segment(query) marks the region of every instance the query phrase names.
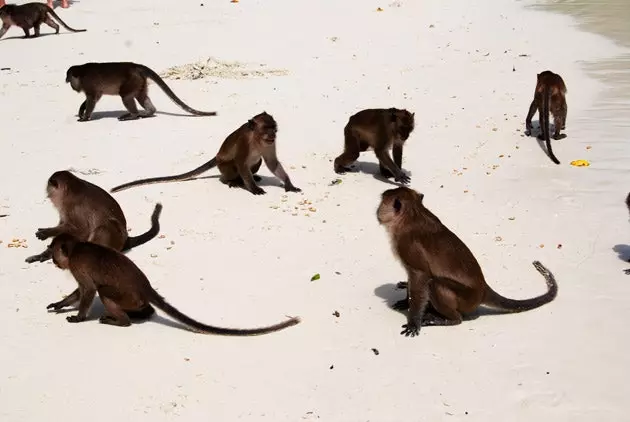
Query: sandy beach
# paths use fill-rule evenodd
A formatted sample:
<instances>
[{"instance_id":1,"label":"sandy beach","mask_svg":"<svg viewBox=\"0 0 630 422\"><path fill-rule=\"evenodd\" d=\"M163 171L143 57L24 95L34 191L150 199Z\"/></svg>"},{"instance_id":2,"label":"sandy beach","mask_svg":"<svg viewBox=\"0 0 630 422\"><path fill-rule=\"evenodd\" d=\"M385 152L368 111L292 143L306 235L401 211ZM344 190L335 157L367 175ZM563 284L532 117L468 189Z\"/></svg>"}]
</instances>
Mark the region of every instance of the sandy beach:
<instances>
[{"instance_id":1,"label":"sandy beach","mask_svg":"<svg viewBox=\"0 0 630 422\"><path fill-rule=\"evenodd\" d=\"M630 126L627 119L630 78L625 70L630 45L608 39L564 10L523 1L361 0L303 2L286 0L194 1L161 2L81 0L55 10L68 25L89 30L79 34L42 27L43 37L26 40L15 26L0 41L0 121L2 132L0 215L0 281L0 421L41 421L317 421L573 421L627 421L630 361L625 315L630 309L629 240L627 207ZM45 195L46 179L63 168L106 189L139 178L176 174L193 169L213 157L227 135L262 110L272 114L279 124L277 151L299 193L288 193L263 165L263 197L222 185L216 168L194 181L137 187L113 195L123 209L133 236L148 230L154 203L162 202L161 236L127 253L171 304L202 322L229 327L258 327L300 315L301 324L276 333L255 337L206 336L189 332L160 312L150 321L122 329L97 323L103 307L96 299L89 322L71 324L45 307L76 289L72 276L48 263L26 264L23 259L46 248L35 236L36 229L55 225L59 216ZM414 339L399 335L407 316L389 307L405 293L394 286L406 277L374 215L382 192L394 186L373 176L379 164L371 151L360 155L357 174L335 175L332 162L343 149L343 129L350 115L369 107L399 107L415 111L416 127L406 144L403 165L427 207L466 243L478 260L490 285L499 293L518 300L543 294L546 284L531 262L538 259L554 273L560 287L556 300L538 309L513 315L489 315L452 327L426 327ZM159 72L210 58L224 70L200 79L165 79L178 96L195 109L218 111L217 117L190 117L152 83L149 93L158 111L157 117L119 123L124 109L119 97L102 97L90 122L77 122L76 112L84 98L64 83L67 67L91 61L135 61ZM553 165L534 137L524 137L524 121L539 71L560 72L568 87L567 138L551 142L561 165ZM570 166L571 160L589 160L590 167Z\"/></svg>"}]
</instances>

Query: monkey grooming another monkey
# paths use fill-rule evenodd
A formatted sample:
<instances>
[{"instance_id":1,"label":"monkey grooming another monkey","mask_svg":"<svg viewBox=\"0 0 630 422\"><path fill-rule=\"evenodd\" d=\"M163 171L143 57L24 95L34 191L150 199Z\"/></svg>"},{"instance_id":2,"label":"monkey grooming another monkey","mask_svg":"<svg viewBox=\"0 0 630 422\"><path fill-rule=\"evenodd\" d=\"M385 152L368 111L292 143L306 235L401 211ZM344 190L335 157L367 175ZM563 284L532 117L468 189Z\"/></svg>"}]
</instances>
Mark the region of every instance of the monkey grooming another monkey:
<instances>
[{"instance_id":1,"label":"monkey grooming another monkey","mask_svg":"<svg viewBox=\"0 0 630 422\"><path fill-rule=\"evenodd\" d=\"M161 203L157 203L151 217L151 228L143 234L133 237L128 236L125 217L119 205L111 195L101 188L74 175L68 171L57 171L51 175L47 183L47 194L54 207L58 210L60 218L58 226L38 229L35 236L41 240L57 236L64 233L69 233L81 241L88 241L112 248L119 251L125 251L145 243L157 236L160 230L159 219L162 208ZM51 250L49 245L43 253L26 258L27 263L48 261L51 257Z\"/></svg>"},{"instance_id":2,"label":"monkey grooming another monkey","mask_svg":"<svg viewBox=\"0 0 630 422\"><path fill-rule=\"evenodd\" d=\"M153 116L157 110L148 96L148 79L154 81L172 101L184 110L194 115L201 116L217 116L215 111L209 112L199 111L190 107L182 101L156 72L144 65L130 62L109 62L97 63L92 62L79 65L73 65L66 71L66 83L70 83L73 90L77 92L84 92L87 98L81 105L78 112L80 122L90 120L96 104L103 95L119 95L128 113L118 116L119 121L133 120ZM140 112L135 104L136 99L145 111Z\"/></svg>"},{"instance_id":3,"label":"monkey grooming another monkey","mask_svg":"<svg viewBox=\"0 0 630 422\"><path fill-rule=\"evenodd\" d=\"M78 301L79 305L78 314L67 317L67 322L74 323L85 321L94 298L97 291L107 313L99 318L101 323L123 327L131 325L131 318L148 319L155 311L151 304L157 307L175 319L202 333L239 336L266 334L298 324L300 320L298 316L272 326L250 329L242 329L222 328L203 324L185 315L165 301L152 287L144 273L126 256L111 248L88 242L81 242L67 233L58 236L52 241L53 263L62 270L69 269L79 286L77 290L62 300L48 305L47 309L59 310Z\"/></svg>"},{"instance_id":4,"label":"monkey grooming another monkey","mask_svg":"<svg viewBox=\"0 0 630 422\"><path fill-rule=\"evenodd\" d=\"M267 193L255 183L261 180L260 176L255 175L259 169L263 160L270 171L284 183L285 192L301 192L300 188L295 187L277 157L275 142L278 128L275 120L269 113L262 112L246 122L227 137L214 158L195 169L178 175L142 179L126 183L113 188L110 192L117 192L135 186L164 182L188 180L216 166L221 173L220 181L230 187L243 187L254 195L259 195Z\"/></svg>"},{"instance_id":5,"label":"monkey grooming another monkey","mask_svg":"<svg viewBox=\"0 0 630 422\"><path fill-rule=\"evenodd\" d=\"M447 326L461 324L463 314L469 314L482 305L506 312L520 312L536 308L552 301L557 295L558 286L552 273L537 261L533 262L534 267L545 277L548 291L544 294L534 298L522 300L508 299L495 292L486 282L480 266L469 248L430 211L423 204L424 195L406 187L384 190L377 212L377 220L389 233L393 251L406 270L408 277L407 286L407 299L397 302L393 307L399 309L409 308L407 321L401 334L414 337L419 334L421 326Z\"/></svg>"},{"instance_id":6,"label":"monkey grooming another monkey","mask_svg":"<svg viewBox=\"0 0 630 422\"><path fill-rule=\"evenodd\" d=\"M335 159L334 164L335 173L342 174L350 170L347 166L358 159L360 152L366 151L371 147L374 151L379 161L380 172L382 176L388 178L393 176L398 183L409 184L410 178L401 170L404 143L414 129L415 123L415 114L404 109L391 108L387 109L365 109L351 116L344 129L344 152ZM388 152L393 149L393 161Z\"/></svg>"},{"instance_id":7,"label":"monkey grooming another monkey","mask_svg":"<svg viewBox=\"0 0 630 422\"><path fill-rule=\"evenodd\" d=\"M52 15L64 28L72 32L86 32L86 29L74 29L70 27L55 13L53 9L42 3L33 2L20 5L8 4L0 7L0 19L2 22L2 27L0 30L0 39L8 31L11 26L19 26L24 32L24 38L32 38L40 36L40 25L44 23L54 29L56 34L59 34L59 26L48 14ZM34 36L30 35L30 28L34 28Z\"/></svg>"},{"instance_id":8,"label":"monkey grooming another monkey","mask_svg":"<svg viewBox=\"0 0 630 422\"><path fill-rule=\"evenodd\" d=\"M561 135L560 131L566 127L567 107L566 96L567 88L561 76L552 72L547 70L537 74L537 82L533 99L526 118L526 128L525 135L530 137L532 126L532 117L538 110L541 130L541 134L537 138L546 141L546 145L549 156L555 164L560 164L560 162L553 153L551 146L549 130L549 112L554 116L554 133L553 138L557 140L565 138L567 135Z\"/></svg>"}]
</instances>

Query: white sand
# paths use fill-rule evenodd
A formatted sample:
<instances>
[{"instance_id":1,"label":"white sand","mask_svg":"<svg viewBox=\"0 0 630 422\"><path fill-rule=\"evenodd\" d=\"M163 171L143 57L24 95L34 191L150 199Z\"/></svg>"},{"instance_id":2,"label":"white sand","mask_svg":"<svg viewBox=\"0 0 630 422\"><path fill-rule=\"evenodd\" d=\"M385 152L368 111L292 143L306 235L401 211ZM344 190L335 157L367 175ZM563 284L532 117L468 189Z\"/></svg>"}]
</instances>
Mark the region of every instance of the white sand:
<instances>
[{"instance_id":1,"label":"white sand","mask_svg":"<svg viewBox=\"0 0 630 422\"><path fill-rule=\"evenodd\" d=\"M0 220L0 320L0 421L17 421L304 421L627 421L628 325L630 278L613 248L618 244L628 251L628 214L623 203L628 188L629 128L608 128L605 114L597 114L601 124L593 125L593 104L602 85L580 71L580 61L607 59L621 50L601 37L579 32L568 17L523 9L521 2L453 0L391 1L217 1L81 0L67 9L56 8L66 23L89 32L20 40L21 30L13 27L1 42L0 80L2 141L0 214L11 214ZM44 308L76 288L72 278L49 263L28 265L23 259L46 246L33 235L38 227L55 225L58 217L43 191L49 174L60 169L97 170L97 174L79 175L107 189L136 178L172 174L192 169L213 156L226 136L248 118L266 109L279 122L278 152L302 195L285 193L276 181L261 198L220 184L212 170L208 179L136 188L116 194L134 235L146 230L154 203L163 202L162 237L128 253L170 303L201 321L224 326L253 327L277 322L289 315L301 315L304 323L272 335L248 338L197 335L168 324L165 316L124 329L98 324L98 300L91 321L74 325ZM525 298L543 293L546 284L530 263L538 258L554 272L561 287L556 302L527 313L481 317L456 327L423 329L414 340L398 335L406 317L386 306L403 295L392 287L405 276L374 216L380 193L391 186L367 174L349 174L335 187L332 160L341 151L346 118L363 107L406 107L416 112L417 128L409 140L402 166L412 174L412 187L425 193L425 204L474 251L492 287L508 297ZM285 77L167 81L192 108L218 111L218 117L192 118L161 114L151 119L121 123L114 118L123 112L119 98L107 97L98 104L93 122L77 124L75 114L83 98L63 83L67 67L89 61L138 61L160 72L169 67L211 57L289 70ZM537 73L548 68L562 74L569 88L568 138L552 145L562 165L554 166L534 139L521 136ZM152 84L153 103L164 113L185 114ZM302 200L311 200L316 212L289 211ZM27 238L28 249L6 248L12 238ZM373 153L360 158L368 172L376 167ZM571 167L570 160L590 159L589 168Z\"/></svg>"}]
</instances>

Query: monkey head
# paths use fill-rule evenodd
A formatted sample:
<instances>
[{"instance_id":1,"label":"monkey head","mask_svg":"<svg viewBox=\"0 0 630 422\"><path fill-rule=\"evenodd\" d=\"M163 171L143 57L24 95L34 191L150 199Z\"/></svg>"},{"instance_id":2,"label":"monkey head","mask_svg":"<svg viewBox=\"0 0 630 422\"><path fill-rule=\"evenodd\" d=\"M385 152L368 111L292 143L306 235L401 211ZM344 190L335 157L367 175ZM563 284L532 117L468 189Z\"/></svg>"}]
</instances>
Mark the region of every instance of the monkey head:
<instances>
[{"instance_id":1,"label":"monkey head","mask_svg":"<svg viewBox=\"0 0 630 422\"><path fill-rule=\"evenodd\" d=\"M380 203L377 212L377 219L380 224L389 228L394 226L401 222L408 217L414 218L424 206L422 202L425 195L405 186L387 190L382 193Z\"/></svg>"},{"instance_id":2,"label":"monkey head","mask_svg":"<svg viewBox=\"0 0 630 422\"><path fill-rule=\"evenodd\" d=\"M74 91L79 92L81 91L81 86L80 81L77 75L78 67L75 65L67 69L65 82L70 83L71 87Z\"/></svg>"},{"instance_id":3,"label":"monkey head","mask_svg":"<svg viewBox=\"0 0 630 422\"><path fill-rule=\"evenodd\" d=\"M64 170L62 171L57 171L50 176L47 183L47 195L55 207L59 209L64 196L71 185L75 181L76 177L68 171Z\"/></svg>"},{"instance_id":4,"label":"monkey head","mask_svg":"<svg viewBox=\"0 0 630 422\"><path fill-rule=\"evenodd\" d=\"M49 246L52 251L52 260L55 266L63 270L68 269L69 265L69 257L73 249L77 242L77 239L72 236L72 235L64 233L55 237Z\"/></svg>"},{"instance_id":5,"label":"monkey head","mask_svg":"<svg viewBox=\"0 0 630 422\"><path fill-rule=\"evenodd\" d=\"M406 141L411 133L414 129L415 125L415 113L410 112L405 109L392 109L392 122L396 125L396 129L399 136L402 141Z\"/></svg>"},{"instance_id":6,"label":"monkey head","mask_svg":"<svg viewBox=\"0 0 630 422\"><path fill-rule=\"evenodd\" d=\"M248 121L249 127L253 130L255 139L257 139L262 145L272 145L275 141L278 128L275 119L269 114L264 111L263 112L255 116Z\"/></svg>"}]
</instances>

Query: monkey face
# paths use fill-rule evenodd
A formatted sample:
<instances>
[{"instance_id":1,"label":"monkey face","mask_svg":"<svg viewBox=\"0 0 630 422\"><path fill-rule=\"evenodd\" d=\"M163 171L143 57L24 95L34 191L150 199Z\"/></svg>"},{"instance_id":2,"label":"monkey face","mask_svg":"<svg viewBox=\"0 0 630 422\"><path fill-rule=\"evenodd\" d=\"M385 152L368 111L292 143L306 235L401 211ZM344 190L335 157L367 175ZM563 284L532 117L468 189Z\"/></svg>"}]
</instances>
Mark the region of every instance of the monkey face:
<instances>
[{"instance_id":1,"label":"monkey face","mask_svg":"<svg viewBox=\"0 0 630 422\"><path fill-rule=\"evenodd\" d=\"M399 118L399 123L398 132L401 140L406 141L411 133L414 129L415 125L415 113L410 113L405 110Z\"/></svg>"},{"instance_id":2,"label":"monkey face","mask_svg":"<svg viewBox=\"0 0 630 422\"><path fill-rule=\"evenodd\" d=\"M424 195L413 190L407 187L399 187L394 189L390 189L383 192L380 205L377 211L377 219L380 224L388 226L400 221L405 216L412 216L417 214L418 207L423 207L422 203Z\"/></svg>"}]
</instances>

